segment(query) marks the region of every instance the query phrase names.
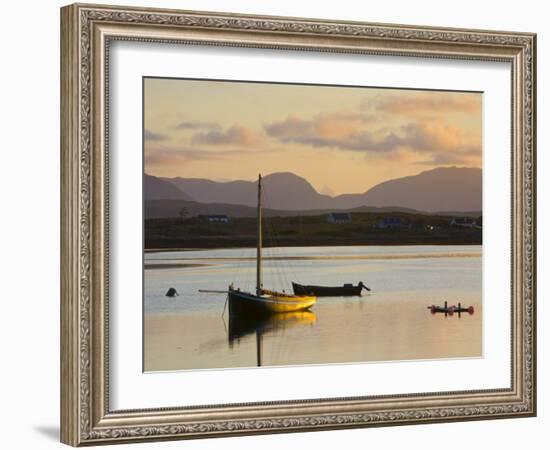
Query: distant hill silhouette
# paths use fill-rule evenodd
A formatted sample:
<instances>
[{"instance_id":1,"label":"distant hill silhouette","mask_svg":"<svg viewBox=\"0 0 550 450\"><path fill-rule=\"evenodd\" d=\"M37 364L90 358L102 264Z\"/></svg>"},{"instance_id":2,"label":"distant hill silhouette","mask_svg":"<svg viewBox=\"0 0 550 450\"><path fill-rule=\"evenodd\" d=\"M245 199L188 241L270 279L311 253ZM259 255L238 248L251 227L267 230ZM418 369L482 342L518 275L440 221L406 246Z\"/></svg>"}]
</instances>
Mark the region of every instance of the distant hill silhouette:
<instances>
[{"instance_id":1,"label":"distant hill silhouette","mask_svg":"<svg viewBox=\"0 0 550 450\"><path fill-rule=\"evenodd\" d=\"M177 200L188 200L192 199L173 184L160 178L144 174L143 184L145 201L152 200L168 199Z\"/></svg>"},{"instance_id":2,"label":"distant hill silhouette","mask_svg":"<svg viewBox=\"0 0 550 450\"><path fill-rule=\"evenodd\" d=\"M354 208L364 205L368 206L385 207L393 205L429 212L439 212L482 211L482 171L478 168L470 168L446 167L425 171L413 176L409 176L386 181L373 187L363 194L344 194L334 198L336 204L342 208Z\"/></svg>"},{"instance_id":3,"label":"distant hill silhouette","mask_svg":"<svg viewBox=\"0 0 550 450\"><path fill-rule=\"evenodd\" d=\"M451 167L449 168L438 168L423 172L417 175L387 181L379 184L372 188L365 194L363 204L371 206L386 206L392 204L430 212L441 211L482 211L482 170L475 168L463 168Z\"/></svg>"},{"instance_id":4,"label":"distant hill silhouette","mask_svg":"<svg viewBox=\"0 0 550 450\"><path fill-rule=\"evenodd\" d=\"M482 211L482 170L477 168L444 167L425 171L417 175L394 179L379 184L363 193L341 195L333 197L318 193L307 180L289 172L271 174L263 178L265 197L265 208L284 211L335 210L349 210L364 207L389 208L393 210L406 209L427 212L448 212L459 213L464 211L477 212ZM147 177L154 178L163 183L146 182L146 200L183 200L206 204L211 204L254 207L256 203L256 181L244 181L217 182L205 179L165 178ZM165 184L171 184L177 191L167 189ZM155 192L147 193L148 184Z\"/></svg>"},{"instance_id":5,"label":"distant hill silhouette","mask_svg":"<svg viewBox=\"0 0 550 450\"><path fill-rule=\"evenodd\" d=\"M291 210L331 208L333 204L333 198L318 193L308 181L303 178L288 172L276 173L263 177L265 206L269 208ZM221 203L238 205L255 206L257 195L257 183L248 181L215 182L207 179L189 179L179 178L163 179L171 182L178 188L189 195L195 201L203 203Z\"/></svg>"}]
</instances>

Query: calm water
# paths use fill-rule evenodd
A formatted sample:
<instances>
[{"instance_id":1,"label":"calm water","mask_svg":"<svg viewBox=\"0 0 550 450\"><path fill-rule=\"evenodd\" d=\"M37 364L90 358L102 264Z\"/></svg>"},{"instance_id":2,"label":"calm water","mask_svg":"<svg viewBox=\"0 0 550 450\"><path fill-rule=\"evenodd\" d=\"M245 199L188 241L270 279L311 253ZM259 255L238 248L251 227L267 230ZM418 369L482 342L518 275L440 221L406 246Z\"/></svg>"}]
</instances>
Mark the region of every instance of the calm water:
<instances>
[{"instance_id":1,"label":"calm water","mask_svg":"<svg viewBox=\"0 0 550 450\"><path fill-rule=\"evenodd\" d=\"M310 312L276 316L262 322L244 323L222 314L226 298L224 294L198 294L199 289L226 289L230 282L239 288L253 291L255 283L255 249L234 249L147 253L145 257L144 309L145 315L145 337L144 342L145 370L165 370L242 367L262 365L313 364L372 361L468 357L482 356L482 318L481 297L482 279L481 246L355 246L347 247L264 248L264 288L291 291L291 280L306 284L337 285L362 281L373 290L360 297L320 298ZM432 304L442 304L446 300L451 304L474 305L475 315L452 316L431 315L426 307ZM177 289L179 297L169 298L164 295L170 286Z\"/></svg>"}]
</instances>

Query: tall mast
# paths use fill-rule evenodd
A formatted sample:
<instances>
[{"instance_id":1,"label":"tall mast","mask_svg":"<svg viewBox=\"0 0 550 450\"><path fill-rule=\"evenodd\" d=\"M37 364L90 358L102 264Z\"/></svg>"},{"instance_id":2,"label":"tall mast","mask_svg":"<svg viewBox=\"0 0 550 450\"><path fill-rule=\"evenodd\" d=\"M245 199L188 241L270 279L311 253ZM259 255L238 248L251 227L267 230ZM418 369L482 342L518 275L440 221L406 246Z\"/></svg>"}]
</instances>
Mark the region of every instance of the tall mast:
<instances>
[{"instance_id":1,"label":"tall mast","mask_svg":"<svg viewBox=\"0 0 550 450\"><path fill-rule=\"evenodd\" d=\"M256 295L260 296L262 292L261 268L262 252L262 203L261 201L262 193L261 174L259 174L258 179L258 190L257 213L257 265L256 288Z\"/></svg>"}]
</instances>

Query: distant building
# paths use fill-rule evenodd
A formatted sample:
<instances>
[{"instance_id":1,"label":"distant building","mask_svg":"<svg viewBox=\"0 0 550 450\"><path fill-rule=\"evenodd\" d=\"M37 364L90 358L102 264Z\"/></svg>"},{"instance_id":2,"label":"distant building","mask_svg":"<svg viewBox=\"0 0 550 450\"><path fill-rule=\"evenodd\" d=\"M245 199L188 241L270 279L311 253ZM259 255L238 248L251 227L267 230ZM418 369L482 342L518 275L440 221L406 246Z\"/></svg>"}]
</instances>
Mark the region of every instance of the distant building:
<instances>
[{"instance_id":1,"label":"distant building","mask_svg":"<svg viewBox=\"0 0 550 450\"><path fill-rule=\"evenodd\" d=\"M465 228L478 228L479 226L474 219L469 218L465 217L455 217L450 221L450 225L453 226Z\"/></svg>"},{"instance_id":2,"label":"distant building","mask_svg":"<svg viewBox=\"0 0 550 450\"><path fill-rule=\"evenodd\" d=\"M395 229L410 228L410 224L406 223L399 218L383 218L378 222L377 227L383 229Z\"/></svg>"},{"instance_id":3,"label":"distant building","mask_svg":"<svg viewBox=\"0 0 550 450\"><path fill-rule=\"evenodd\" d=\"M209 215L205 217L207 218L208 222L215 223L229 223L230 221L229 217L226 215Z\"/></svg>"},{"instance_id":4,"label":"distant building","mask_svg":"<svg viewBox=\"0 0 550 450\"><path fill-rule=\"evenodd\" d=\"M350 213L345 213L333 212L328 214L327 218L327 222L333 224L345 224L350 223L352 222L352 218Z\"/></svg>"}]
</instances>

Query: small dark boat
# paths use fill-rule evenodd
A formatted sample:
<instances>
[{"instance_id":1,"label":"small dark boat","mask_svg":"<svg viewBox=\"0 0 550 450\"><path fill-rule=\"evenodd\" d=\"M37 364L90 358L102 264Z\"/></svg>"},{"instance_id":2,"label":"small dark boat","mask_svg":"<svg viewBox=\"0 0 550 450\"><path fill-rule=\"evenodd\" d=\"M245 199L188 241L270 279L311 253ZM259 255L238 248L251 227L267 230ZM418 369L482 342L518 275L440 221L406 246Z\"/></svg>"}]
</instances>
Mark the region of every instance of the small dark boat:
<instances>
[{"instance_id":1,"label":"small dark boat","mask_svg":"<svg viewBox=\"0 0 550 450\"><path fill-rule=\"evenodd\" d=\"M319 297L326 296L360 296L363 289L369 291L371 290L360 281L356 287L352 284L345 284L342 286L326 286L304 285L292 282L292 284L295 295L311 295Z\"/></svg>"}]
</instances>

